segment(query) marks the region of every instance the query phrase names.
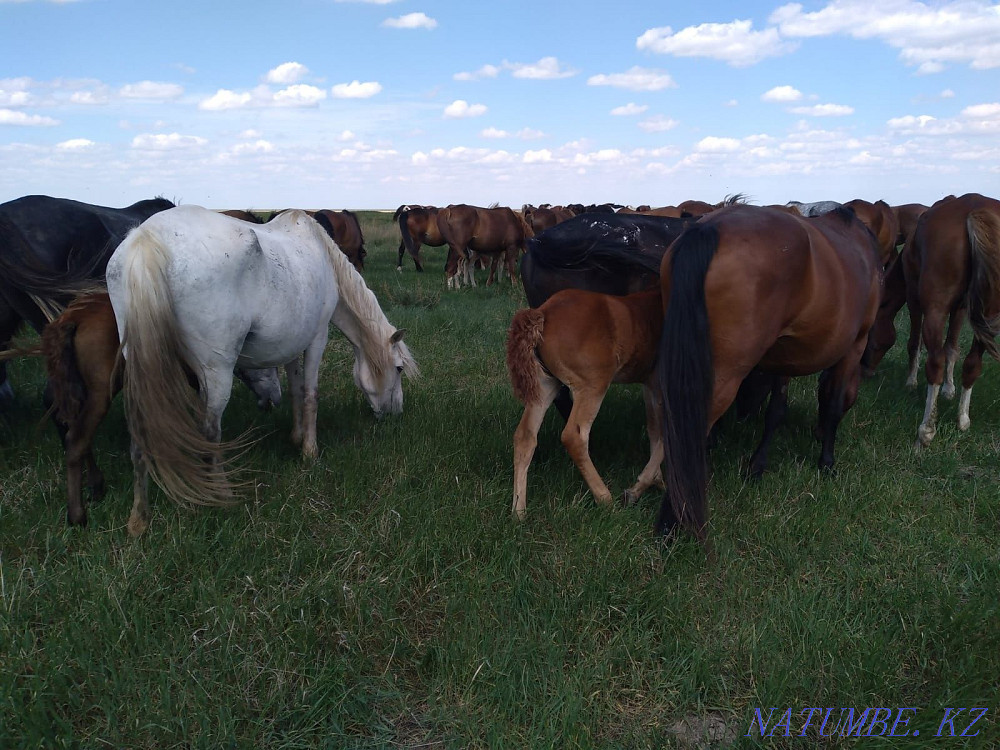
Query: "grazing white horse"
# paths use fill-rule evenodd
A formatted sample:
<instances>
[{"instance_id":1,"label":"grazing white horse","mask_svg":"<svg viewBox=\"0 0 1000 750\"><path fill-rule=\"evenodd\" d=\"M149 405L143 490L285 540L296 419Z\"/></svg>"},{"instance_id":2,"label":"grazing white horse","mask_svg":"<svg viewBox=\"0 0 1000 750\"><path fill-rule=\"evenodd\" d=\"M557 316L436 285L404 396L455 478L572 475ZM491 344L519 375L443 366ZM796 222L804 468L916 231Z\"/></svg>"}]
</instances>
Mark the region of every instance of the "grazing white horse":
<instances>
[{"instance_id":1,"label":"grazing white horse","mask_svg":"<svg viewBox=\"0 0 1000 750\"><path fill-rule=\"evenodd\" d=\"M132 231L108 262L107 282L125 355L125 394L136 482L129 531L135 537L147 528L149 515L146 490L146 467L168 496L181 503L219 505L231 502L233 485L220 460L221 417L230 397L234 367L261 369L284 364L293 411L292 439L308 458L317 456L316 424L319 369L331 321L355 347L354 379L378 416L403 411L402 374L416 375L416 364L402 340L403 332L390 324L362 278L324 230L303 211L288 211L265 225L252 225L197 206L185 205L159 213Z\"/></svg>"}]
</instances>

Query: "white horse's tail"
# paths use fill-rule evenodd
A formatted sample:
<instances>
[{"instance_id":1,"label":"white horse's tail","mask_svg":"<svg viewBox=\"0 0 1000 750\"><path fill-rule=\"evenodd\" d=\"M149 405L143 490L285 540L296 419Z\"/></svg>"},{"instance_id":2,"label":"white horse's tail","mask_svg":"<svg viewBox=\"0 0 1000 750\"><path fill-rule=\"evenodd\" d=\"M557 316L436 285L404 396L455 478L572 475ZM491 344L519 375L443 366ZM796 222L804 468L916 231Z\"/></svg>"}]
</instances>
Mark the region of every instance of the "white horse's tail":
<instances>
[{"instance_id":1,"label":"white horse's tail","mask_svg":"<svg viewBox=\"0 0 1000 750\"><path fill-rule=\"evenodd\" d=\"M167 282L168 252L150 232L140 227L126 240L130 246L123 270L125 327L122 344L126 353L123 390L130 433L145 459L150 475L171 499L184 506L232 504L236 485L230 472L223 468L220 451L233 448L233 444L217 443L206 439L201 428L205 421L205 407L195 388L202 375L200 365L192 361L181 338Z\"/></svg>"}]
</instances>

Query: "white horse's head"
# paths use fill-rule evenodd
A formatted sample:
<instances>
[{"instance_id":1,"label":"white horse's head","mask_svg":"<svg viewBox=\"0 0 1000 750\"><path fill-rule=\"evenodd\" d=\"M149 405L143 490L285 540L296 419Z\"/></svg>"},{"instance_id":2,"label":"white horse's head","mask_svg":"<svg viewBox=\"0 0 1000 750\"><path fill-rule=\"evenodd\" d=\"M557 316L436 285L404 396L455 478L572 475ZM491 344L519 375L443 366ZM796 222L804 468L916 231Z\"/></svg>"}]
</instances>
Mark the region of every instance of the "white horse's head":
<instances>
[{"instance_id":1,"label":"white horse's head","mask_svg":"<svg viewBox=\"0 0 1000 750\"><path fill-rule=\"evenodd\" d=\"M403 409L402 377L404 373L409 376L415 376L418 372L416 363L402 339L405 331L401 328L393 333L388 342L390 349L389 365L378 374L371 368L367 359L363 356L356 356L353 371L355 383L365 394L377 417L380 418L386 414L401 414Z\"/></svg>"}]
</instances>

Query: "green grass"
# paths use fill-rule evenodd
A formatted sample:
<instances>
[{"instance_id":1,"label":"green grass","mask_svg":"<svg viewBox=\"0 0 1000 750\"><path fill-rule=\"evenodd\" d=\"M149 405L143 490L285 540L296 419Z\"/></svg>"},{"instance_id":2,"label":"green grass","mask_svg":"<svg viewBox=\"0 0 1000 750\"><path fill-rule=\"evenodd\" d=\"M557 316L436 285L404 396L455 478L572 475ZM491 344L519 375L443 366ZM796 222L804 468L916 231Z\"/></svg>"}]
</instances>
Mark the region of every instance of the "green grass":
<instances>
[{"instance_id":1,"label":"green grass","mask_svg":"<svg viewBox=\"0 0 1000 750\"><path fill-rule=\"evenodd\" d=\"M906 390L903 346L893 348L840 427L835 478L816 471L815 377L794 382L788 419L774 440L770 472L757 484L742 475L762 423L726 420L711 458L710 512L718 562L712 567L689 538L665 548L650 535L659 497L651 493L630 510L597 508L560 444L555 411L546 418L528 481L527 521L510 520L512 435L521 413L507 383L503 354L506 328L524 294L508 285L445 292L442 249L425 248L427 273L395 272L398 235L388 213L361 214L369 251L365 276L394 324L403 328L424 376L405 384L405 414L377 423L351 379L351 348L336 334L325 357L320 396L318 461L305 463L291 446L288 404L270 414L256 412L251 394L238 385L223 425L228 437L256 428L262 437L248 454L260 485L244 507L187 512L154 493L150 532L133 542L124 530L131 503L131 469L120 403L102 427L96 449L110 489L85 530L65 528L63 459L54 430L41 421L42 370L36 361L13 364L18 405L0 429L0 747L507 748L693 748L674 730L683 720L717 718L736 747L985 747L996 744L1000 658L1000 481L1000 375L991 361L974 393L971 431L957 432L955 402L944 402L938 439L927 451L913 450L924 394ZM793 708L792 732L798 732L806 708L919 707L906 739L745 738L756 707ZM592 458L616 494L631 484L647 457L641 396L635 387L614 387L593 429ZM933 739L946 707L989 706L975 739Z\"/></svg>"}]
</instances>

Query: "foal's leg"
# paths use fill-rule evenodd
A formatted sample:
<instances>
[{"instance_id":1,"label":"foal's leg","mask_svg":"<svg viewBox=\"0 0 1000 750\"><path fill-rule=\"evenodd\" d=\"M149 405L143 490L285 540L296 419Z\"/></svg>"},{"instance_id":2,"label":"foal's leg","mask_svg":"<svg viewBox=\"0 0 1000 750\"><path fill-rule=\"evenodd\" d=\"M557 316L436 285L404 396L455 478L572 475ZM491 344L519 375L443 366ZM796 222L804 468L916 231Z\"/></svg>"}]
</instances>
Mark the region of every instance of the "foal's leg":
<instances>
[{"instance_id":1,"label":"foal's leg","mask_svg":"<svg viewBox=\"0 0 1000 750\"><path fill-rule=\"evenodd\" d=\"M563 445L581 473L596 501L600 504L610 504L612 500L610 491L599 475L589 456L589 435L592 424L596 417L608 387L605 382L603 389L592 386L574 391L574 405L568 421L561 435Z\"/></svg>"},{"instance_id":2,"label":"foal's leg","mask_svg":"<svg viewBox=\"0 0 1000 750\"><path fill-rule=\"evenodd\" d=\"M982 365L982 358L985 348L979 338L974 338L973 342L963 364L962 379L962 390L959 405L958 426L961 431L967 431L971 425L969 411L972 388L981 373Z\"/></svg>"},{"instance_id":3,"label":"foal's leg","mask_svg":"<svg viewBox=\"0 0 1000 750\"><path fill-rule=\"evenodd\" d=\"M762 438L750 461L749 470L749 477L759 480L767 469L767 453L775 431L783 421L787 413L787 394L790 378L783 376L772 376L772 385L770 397L765 414L765 424Z\"/></svg>"},{"instance_id":4,"label":"foal's leg","mask_svg":"<svg viewBox=\"0 0 1000 750\"><path fill-rule=\"evenodd\" d=\"M553 377L540 378L540 396L537 402L525 405L524 413L514 434L514 490L512 512L518 520L523 520L526 512L526 486L527 474L537 442L537 434L545 413L555 398L560 386Z\"/></svg>"},{"instance_id":5,"label":"foal's leg","mask_svg":"<svg viewBox=\"0 0 1000 750\"><path fill-rule=\"evenodd\" d=\"M922 329L922 338L927 351L927 361L925 367L927 383L927 395L923 420L918 430L918 446L928 446L936 434L937 410L937 401L944 375L945 355L942 343L946 311L938 309L925 311Z\"/></svg>"},{"instance_id":6,"label":"foal's leg","mask_svg":"<svg viewBox=\"0 0 1000 750\"><path fill-rule=\"evenodd\" d=\"M643 396L646 415L646 426L650 447L650 458L633 486L625 491L623 501L625 505L632 505L651 486L655 485L661 488L664 486L661 471L661 466L663 459L663 446L661 425L662 399L653 377L643 385Z\"/></svg>"},{"instance_id":7,"label":"foal's leg","mask_svg":"<svg viewBox=\"0 0 1000 750\"><path fill-rule=\"evenodd\" d=\"M304 383L300 355L284 365L288 382L288 389L290 394L293 423L291 437L292 443L299 448L302 444L303 435L302 418L303 388Z\"/></svg>"},{"instance_id":8,"label":"foal's leg","mask_svg":"<svg viewBox=\"0 0 1000 750\"><path fill-rule=\"evenodd\" d=\"M959 338L966 315L965 309L961 308L951 313L945 344L946 367L944 384L940 393L941 397L951 400L955 397L956 390L954 382L954 372L959 353Z\"/></svg>"},{"instance_id":9,"label":"foal's leg","mask_svg":"<svg viewBox=\"0 0 1000 750\"><path fill-rule=\"evenodd\" d=\"M130 453L133 464L134 477L133 486L134 501L127 527L129 535L134 538L143 534L148 528L150 517L150 511L148 503L148 475L143 454L135 441L130 440Z\"/></svg>"},{"instance_id":10,"label":"foal's leg","mask_svg":"<svg viewBox=\"0 0 1000 750\"><path fill-rule=\"evenodd\" d=\"M86 509L82 497L82 462L87 461L88 477L88 485L91 491L92 499L99 499L104 490L104 478L96 464L92 452L94 436L110 405L88 392L82 412L69 423L65 440L67 471L67 524L72 525L86 525L87 521Z\"/></svg>"}]
</instances>

